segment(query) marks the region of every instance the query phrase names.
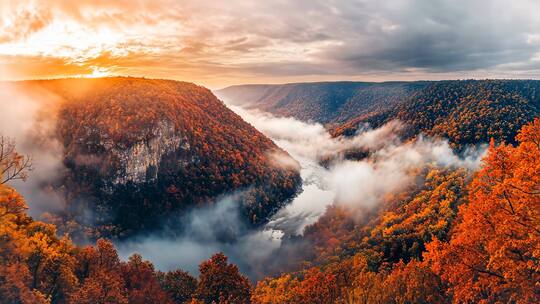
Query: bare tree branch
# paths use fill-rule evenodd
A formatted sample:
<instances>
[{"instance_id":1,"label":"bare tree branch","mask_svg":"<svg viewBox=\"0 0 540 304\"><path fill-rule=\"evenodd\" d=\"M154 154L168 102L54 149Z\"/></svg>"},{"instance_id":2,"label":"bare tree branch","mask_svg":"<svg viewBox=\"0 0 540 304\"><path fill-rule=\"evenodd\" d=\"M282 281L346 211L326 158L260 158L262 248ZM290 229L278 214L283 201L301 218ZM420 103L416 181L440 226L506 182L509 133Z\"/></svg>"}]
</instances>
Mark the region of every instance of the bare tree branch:
<instances>
[{"instance_id":1,"label":"bare tree branch","mask_svg":"<svg viewBox=\"0 0 540 304\"><path fill-rule=\"evenodd\" d=\"M4 184L10 181L19 180L26 180L28 176L28 172L32 170L31 159L29 156L25 156L20 154L16 152L15 146L15 142L9 138L4 136L0 135L0 185Z\"/></svg>"}]
</instances>

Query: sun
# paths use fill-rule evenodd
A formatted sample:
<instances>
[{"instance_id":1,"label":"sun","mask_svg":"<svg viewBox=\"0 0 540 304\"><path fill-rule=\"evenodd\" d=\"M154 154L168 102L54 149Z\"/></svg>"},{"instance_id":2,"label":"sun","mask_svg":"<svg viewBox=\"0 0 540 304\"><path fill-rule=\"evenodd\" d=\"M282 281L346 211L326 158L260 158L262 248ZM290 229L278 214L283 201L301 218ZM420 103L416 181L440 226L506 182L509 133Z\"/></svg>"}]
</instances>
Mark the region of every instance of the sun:
<instances>
[{"instance_id":1,"label":"sun","mask_svg":"<svg viewBox=\"0 0 540 304\"><path fill-rule=\"evenodd\" d=\"M85 75L84 77L89 78L95 78L106 77L111 75L109 70L108 69L103 67L99 67L93 66L92 68L91 66L92 72L93 73Z\"/></svg>"}]
</instances>

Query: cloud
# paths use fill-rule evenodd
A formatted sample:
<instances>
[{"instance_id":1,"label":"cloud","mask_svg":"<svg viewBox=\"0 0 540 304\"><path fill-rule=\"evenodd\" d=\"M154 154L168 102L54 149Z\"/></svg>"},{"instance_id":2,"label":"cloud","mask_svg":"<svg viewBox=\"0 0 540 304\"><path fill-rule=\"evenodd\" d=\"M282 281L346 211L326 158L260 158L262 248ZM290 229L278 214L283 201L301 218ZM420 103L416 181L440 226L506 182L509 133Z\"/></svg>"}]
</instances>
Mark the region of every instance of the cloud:
<instances>
[{"instance_id":1,"label":"cloud","mask_svg":"<svg viewBox=\"0 0 540 304\"><path fill-rule=\"evenodd\" d=\"M0 12L1 21L0 22L0 44L24 39L48 26L52 21L53 18L49 10L44 9L35 3L31 3L27 6L18 6L13 2L7 1L2 1L0 4L2 8Z\"/></svg>"},{"instance_id":2,"label":"cloud","mask_svg":"<svg viewBox=\"0 0 540 304\"><path fill-rule=\"evenodd\" d=\"M238 210L239 202L234 194L220 199L214 204L192 210L174 222L181 223L181 229L166 227L162 233L139 237L118 244L121 255L125 258L137 251L153 262L159 269L168 270L180 267L197 275L197 265L215 252L222 251L252 279L259 279L292 263L305 251L305 240L290 237L301 235L307 225L314 224L330 205L335 204L348 208L352 215L357 215L381 202L386 195L414 185L418 177L410 172L429 165L476 169L486 148L471 149L462 156L455 155L446 141L420 137L414 141L402 143L395 134L403 125L396 121L377 129L364 128L351 139L334 138L319 124L309 124L290 118L280 118L267 113L230 106L236 113L272 139L298 161L303 182L303 191L289 204L280 210L262 227L255 229L246 224ZM372 153L370 157L360 161L346 160L339 157L328 167L322 167L319 158L339 154L342 150L357 147L368 148ZM287 161L277 165L292 165L288 158ZM281 160L277 156L273 161Z\"/></svg>"},{"instance_id":3,"label":"cloud","mask_svg":"<svg viewBox=\"0 0 540 304\"><path fill-rule=\"evenodd\" d=\"M402 129L402 124L398 121L393 121L378 129L372 130L366 127L359 131L359 135L351 138L347 138L343 137L335 138L331 136L323 125L319 123L309 123L301 121L291 117L276 117L269 113L263 112L256 109L245 109L239 106L228 104L229 109L230 108L264 134L274 140L276 144L294 156L314 160L319 160L323 158L336 156L350 149L376 149L398 140L398 131Z\"/></svg>"},{"instance_id":4,"label":"cloud","mask_svg":"<svg viewBox=\"0 0 540 304\"><path fill-rule=\"evenodd\" d=\"M532 0L479 0L475 1L457 0L400 0L389 2L359 0L339 1L308 0L292 1L264 1L234 0L223 2L206 0L106 1L75 1L49 0L46 5L26 0L16 2L3 0L0 4L0 64L9 55L25 56L35 59L60 60L64 66L78 65L82 71L68 70L62 73L53 72L29 73L35 77L84 74L96 67L106 68L109 73L180 79L198 82L212 86L246 82L274 82L331 79L397 79L485 77L540 77L538 65L529 65L540 50L538 39L540 24L536 12L540 10L540 2ZM506 14L499 14L502 7Z\"/></svg>"},{"instance_id":5,"label":"cloud","mask_svg":"<svg viewBox=\"0 0 540 304\"><path fill-rule=\"evenodd\" d=\"M55 193L50 186L60 177L63 168L63 148L56 138L55 109L59 102L59 97L43 90L34 91L25 89L21 85L13 83L0 83L0 103L2 110L0 114L0 134L15 140L17 152L30 156L32 160L32 170L27 181L15 181L11 185L19 191L25 198L30 207L29 214L33 216L38 216L45 212L61 210L65 205L59 194Z\"/></svg>"},{"instance_id":6,"label":"cloud","mask_svg":"<svg viewBox=\"0 0 540 304\"><path fill-rule=\"evenodd\" d=\"M292 169L296 171L300 170L300 165L295 159L291 158L288 154L281 152L283 151L278 151L276 152L271 152L269 156L270 164L273 166L286 169Z\"/></svg>"},{"instance_id":7,"label":"cloud","mask_svg":"<svg viewBox=\"0 0 540 304\"><path fill-rule=\"evenodd\" d=\"M158 269L169 270L180 268L187 270L194 274L198 274L197 265L203 260L209 258L214 252L224 252L241 270L252 278L262 278L264 262L271 258L272 252L280 246L279 236L268 230L251 230L241 216L239 209L240 202L234 194L225 197L210 205L192 210L177 220L181 228L175 227L174 231L166 230L161 234L138 237L116 244L120 254L125 259L135 252L140 253L155 264Z\"/></svg>"},{"instance_id":8,"label":"cloud","mask_svg":"<svg viewBox=\"0 0 540 304\"><path fill-rule=\"evenodd\" d=\"M386 195L400 191L414 183L416 176L412 173L414 169L423 168L429 165L444 167L466 168L472 171L479 167L482 158L487 150L487 145L482 145L477 148L472 148L467 151L464 156L456 156L446 140L433 140L421 137L411 142L388 145L375 152L370 158L359 161L351 161L347 160L336 163L328 170L328 189L337 194L334 203L348 207L353 210L368 207L375 207Z\"/></svg>"},{"instance_id":9,"label":"cloud","mask_svg":"<svg viewBox=\"0 0 540 304\"><path fill-rule=\"evenodd\" d=\"M539 22L532 12L540 9L539 4L532 1L517 1L510 5L504 1L398 1L391 4L385 3L365 2L364 10L379 13L369 19L360 39L351 39L341 48L330 50L329 54L337 55L339 59L357 66L367 66L377 69L419 68L435 72L461 71L495 67L500 64L515 61L528 61L536 49L527 43L529 34L538 30ZM499 14L501 7L505 7L505 17ZM514 22L519 19L525 22Z\"/></svg>"},{"instance_id":10,"label":"cloud","mask_svg":"<svg viewBox=\"0 0 540 304\"><path fill-rule=\"evenodd\" d=\"M267 228L283 231L288 235L301 234L306 226L315 222L325 211L328 205L337 204L356 210L374 207L388 194L401 190L414 184L416 178L412 171L430 165L448 167L460 167L474 170L480 165L480 161L487 149L486 144L468 148L462 155L456 155L446 140L428 138L420 136L414 141L402 142L398 134L404 127L400 121L392 121L378 129L371 129L367 126L362 126L355 136L348 138L331 136L321 124L303 122L289 117L276 117L271 114L254 109L247 109L237 106L227 105L234 111L286 151L300 163L303 182L303 192L272 218ZM358 149L369 152L369 157L357 161L343 159L343 152ZM332 159L326 167L321 166L321 160Z\"/></svg>"}]
</instances>

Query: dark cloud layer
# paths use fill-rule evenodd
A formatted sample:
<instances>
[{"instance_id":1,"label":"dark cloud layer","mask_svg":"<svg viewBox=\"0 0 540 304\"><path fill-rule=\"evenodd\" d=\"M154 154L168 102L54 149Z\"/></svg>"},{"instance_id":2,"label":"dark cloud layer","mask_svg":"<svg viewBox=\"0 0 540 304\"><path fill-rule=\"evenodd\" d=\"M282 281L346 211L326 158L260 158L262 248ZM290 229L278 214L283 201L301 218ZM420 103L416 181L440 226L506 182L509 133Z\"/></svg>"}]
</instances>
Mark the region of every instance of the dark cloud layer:
<instances>
[{"instance_id":1,"label":"dark cloud layer","mask_svg":"<svg viewBox=\"0 0 540 304\"><path fill-rule=\"evenodd\" d=\"M540 31L539 24L536 20L540 11L540 6L532 2L520 1L420 1L400 1L406 5L397 8L374 4L364 7L373 13L366 16L365 29L354 35L343 45L326 54L337 54L338 58L359 67L388 70L404 68L419 68L435 72L470 70L495 67L503 63L529 61L539 50L539 45L530 43L527 38L533 33Z\"/></svg>"}]
</instances>

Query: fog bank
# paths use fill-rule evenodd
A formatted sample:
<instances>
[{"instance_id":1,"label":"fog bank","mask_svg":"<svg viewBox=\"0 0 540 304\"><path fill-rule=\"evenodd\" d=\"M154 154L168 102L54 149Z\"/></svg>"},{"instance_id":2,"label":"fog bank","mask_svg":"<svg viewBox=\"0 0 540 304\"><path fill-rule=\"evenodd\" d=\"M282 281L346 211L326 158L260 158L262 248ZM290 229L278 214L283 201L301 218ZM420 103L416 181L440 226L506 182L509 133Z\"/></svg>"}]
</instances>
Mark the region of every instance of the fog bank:
<instances>
[{"instance_id":1,"label":"fog bank","mask_svg":"<svg viewBox=\"0 0 540 304\"><path fill-rule=\"evenodd\" d=\"M29 214L37 218L44 212L61 210L64 206L63 201L48 185L52 184L55 180L61 176L64 167L62 162L63 148L56 138L56 119L57 107L61 99L47 91L34 89L30 90L17 83L0 83L0 131L0 135L8 137L15 141L17 150L20 154L27 155L32 159L32 169L26 182L20 181L15 181L9 184L18 190L24 196L29 208Z\"/></svg>"},{"instance_id":2,"label":"fog bank","mask_svg":"<svg viewBox=\"0 0 540 304\"><path fill-rule=\"evenodd\" d=\"M463 156L456 155L446 141L429 139L421 136L415 141L401 142L397 133L403 126L398 120L376 129L364 128L352 138L333 138L322 125L302 122L292 118L276 117L270 114L228 105L231 109L271 139L300 163L300 171L303 182L302 191L291 203L277 212L264 227L254 230L245 225L238 211L238 202L232 194L209 206L191 211L179 220L185 224L186 230L178 236L154 235L136 239L119 245L121 255L125 257L137 251L150 260L160 269L169 270L179 267L198 274L197 264L221 250L252 279L258 279L268 274L268 270L302 252L295 252L295 246L289 246L284 257L278 254L282 238L302 234L305 227L317 221L329 205L336 204L355 210L375 207L386 194L398 191L416 182L414 176L409 174L412 169L428 165L458 167L477 168L486 148L472 149ZM371 155L365 159L356 161L343 159L343 152L349 149L365 149L371 151ZM279 162L285 157L273 156L271 165L288 166L292 164ZM334 160L327 166L322 166L320 159L330 157Z\"/></svg>"}]
</instances>

